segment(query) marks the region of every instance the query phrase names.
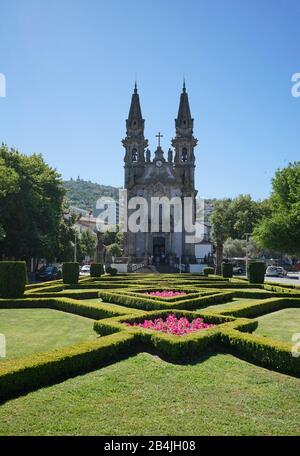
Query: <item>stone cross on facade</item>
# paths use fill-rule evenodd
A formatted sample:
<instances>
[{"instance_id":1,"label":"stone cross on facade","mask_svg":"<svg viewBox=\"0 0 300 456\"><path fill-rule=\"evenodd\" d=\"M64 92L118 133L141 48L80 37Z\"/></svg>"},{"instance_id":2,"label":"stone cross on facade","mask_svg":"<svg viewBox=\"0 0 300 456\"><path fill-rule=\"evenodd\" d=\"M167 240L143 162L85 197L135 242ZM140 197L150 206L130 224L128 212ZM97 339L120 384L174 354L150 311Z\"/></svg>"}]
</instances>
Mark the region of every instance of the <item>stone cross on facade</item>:
<instances>
[{"instance_id":1,"label":"stone cross on facade","mask_svg":"<svg viewBox=\"0 0 300 456\"><path fill-rule=\"evenodd\" d=\"M158 147L160 147L160 139L164 136L159 132L156 136L158 139Z\"/></svg>"}]
</instances>

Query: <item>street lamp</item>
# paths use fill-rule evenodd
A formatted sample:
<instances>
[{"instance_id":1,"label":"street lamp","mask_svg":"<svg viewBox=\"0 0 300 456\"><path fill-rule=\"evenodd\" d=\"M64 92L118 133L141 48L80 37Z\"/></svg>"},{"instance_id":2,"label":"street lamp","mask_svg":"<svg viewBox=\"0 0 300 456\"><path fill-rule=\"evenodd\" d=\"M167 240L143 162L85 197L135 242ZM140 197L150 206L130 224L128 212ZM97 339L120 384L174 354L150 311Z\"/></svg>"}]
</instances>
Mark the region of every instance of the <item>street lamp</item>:
<instances>
[{"instance_id":1,"label":"street lamp","mask_svg":"<svg viewBox=\"0 0 300 456\"><path fill-rule=\"evenodd\" d=\"M248 247L249 239L252 234L253 233L246 233L244 234L246 238L246 275L247 277L248 265Z\"/></svg>"},{"instance_id":2,"label":"street lamp","mask_svg":"<svg viewBox=\"0 0 300 456\"><path fill-rule=\"evenodd\" d=\"M75 239L74 246L74 262L77 262L77 231L76 223L78 223L81 218L81 214L79 214L76 218L74 224L74 235ZM80 233L80 226L78 230L79 232L78 234L80 234Z\"/></svg>"},{"instance_id":3,"label":"street lamp","mask_svg":"<svg viewBox=\"0 0 300 456\"><path fill-rule=\"evenodd\" d=\"M74 251L74 261L76 264L77 260L77 231L75 227L75 236Z\"/></svg>"}]
</instances>

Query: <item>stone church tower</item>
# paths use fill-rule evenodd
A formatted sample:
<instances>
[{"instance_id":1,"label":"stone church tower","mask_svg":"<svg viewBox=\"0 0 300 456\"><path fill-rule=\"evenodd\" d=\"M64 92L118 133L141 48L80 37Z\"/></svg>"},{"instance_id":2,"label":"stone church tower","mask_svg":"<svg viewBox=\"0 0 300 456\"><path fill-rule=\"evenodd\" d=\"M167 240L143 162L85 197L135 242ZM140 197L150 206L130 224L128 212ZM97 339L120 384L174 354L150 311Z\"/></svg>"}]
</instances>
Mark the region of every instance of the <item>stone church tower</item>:
<instances>
[{"instance_id":1,"label":"stone church tower","mask_svg":"<svg viewBox=\"0 0 300 456\"><path fill-rule=\"evenodd\" d=\"M160 144L160 139L162 135L158 134L158 146L152 158L144 132L145 122L143 118L136 84L133 92L128 118L126 122L126 137L122 142L125 149L124 165L125 173L124 187L127 191L128 201L133 197L144 197L147 201L150 212L152 197L166 197L171 199L178 196L182 201L182 214L184 207L184 197L192 197L193 203L193 219L195 212L195 199L197 192L195 188L195 158L194 151L197 141L193 135L193 120L190 109L187 91L184 83L180 99L178 114L175 122L176 136L171 142L172 148L169 149L166 158ZM171 206L170 219L171 232L162 232L161 221L156 232L151 232L150 219L150 213L149 218L148 232L127 232L125 244L125 255L134 258L148 258L152 255L157 261L164 257L165 262L171 263L175 258L184 257L185 262L195 257L194 244L186 243L186 234L183 227L182 232L174 232L174 207Z\"/></svg>"}]
</instances>

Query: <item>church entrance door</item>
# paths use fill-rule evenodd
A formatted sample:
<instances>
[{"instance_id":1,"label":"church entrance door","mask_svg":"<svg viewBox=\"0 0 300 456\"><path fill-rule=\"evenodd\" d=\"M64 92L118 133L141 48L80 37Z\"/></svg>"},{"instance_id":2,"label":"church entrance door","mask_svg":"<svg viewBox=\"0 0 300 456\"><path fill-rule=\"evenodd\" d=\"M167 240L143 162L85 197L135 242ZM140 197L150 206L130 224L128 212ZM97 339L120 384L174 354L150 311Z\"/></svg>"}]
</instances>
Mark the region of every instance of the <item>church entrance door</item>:
<instances>
[{"instance_id":1,"label":"church entrance door","mask_svg":"<svg viewBox=\"0 0 300 456\"><path fill-rule=\"evenodd\" d=\"M154 237L153 240L153 251L154 263L157 264L161 264L166 262L165 242L165 238L161 236L157 237Z\"/></svg>"}]
</instances>

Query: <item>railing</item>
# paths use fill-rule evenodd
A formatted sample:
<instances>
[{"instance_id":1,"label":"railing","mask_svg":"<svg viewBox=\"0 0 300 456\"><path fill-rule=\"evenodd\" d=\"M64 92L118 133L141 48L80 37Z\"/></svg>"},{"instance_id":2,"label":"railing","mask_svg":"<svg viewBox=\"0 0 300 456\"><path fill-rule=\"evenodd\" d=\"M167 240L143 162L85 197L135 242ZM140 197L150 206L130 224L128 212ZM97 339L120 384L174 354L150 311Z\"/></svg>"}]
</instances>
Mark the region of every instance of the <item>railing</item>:
<instances>
[{"instance_id":1,"label":"railing","mask_svg":"<svg viewBox=\"0 0 300 456\"><path fill-rule=\"evenodd\" d=\"M181 263L175 263L174 262L173 267L176 269L180 272L188 272L188 269L189 265L183 263L179 264Z\"/></svg>"},{"instance_id":2,"label":"railing","mask_svg":"<svg viewBox=\"0 0 300 456\"><path fill-rule=\"evenodd\" d=\"M142 263L132 264L131 264L130 268L130 272L136 272L138 270L143 268L144 266L145 268L145 264L143 261Z\"/></svg>"}]
</instances>

